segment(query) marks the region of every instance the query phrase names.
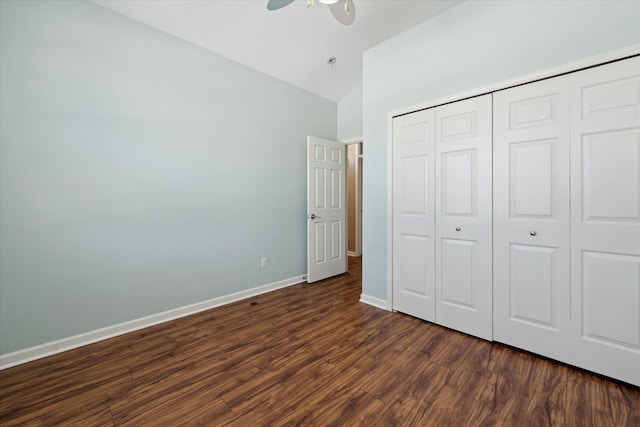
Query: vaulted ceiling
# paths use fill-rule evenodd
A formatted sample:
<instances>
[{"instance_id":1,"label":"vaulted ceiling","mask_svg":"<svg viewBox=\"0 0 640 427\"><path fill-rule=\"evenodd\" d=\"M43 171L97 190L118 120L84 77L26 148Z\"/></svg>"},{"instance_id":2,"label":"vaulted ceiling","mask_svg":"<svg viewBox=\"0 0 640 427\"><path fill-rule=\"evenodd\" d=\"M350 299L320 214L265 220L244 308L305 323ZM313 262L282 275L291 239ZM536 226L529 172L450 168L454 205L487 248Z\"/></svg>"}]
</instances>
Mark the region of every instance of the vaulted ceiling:
<instances>
[{"instance_id":1,"label":"vaulted ceiling","mask_svg":"<svg viewBox=\"0 0 640 427\"><path fill-rule=\"evenodd\" d=\"M93 0L93 2L154 28L221 55L271 76L328 99L338 102L362 82L362 52L371 47L397 34L458 4L462 0L354 0L356 19L352 25L345 26L335 20L328 6L316 0L315 7L307 7L307 0L296 0L286 7L273 11L266 10L267 0ZM333 66L326 62L333 57L337 58Z\"/></svg>"}]
</instances>

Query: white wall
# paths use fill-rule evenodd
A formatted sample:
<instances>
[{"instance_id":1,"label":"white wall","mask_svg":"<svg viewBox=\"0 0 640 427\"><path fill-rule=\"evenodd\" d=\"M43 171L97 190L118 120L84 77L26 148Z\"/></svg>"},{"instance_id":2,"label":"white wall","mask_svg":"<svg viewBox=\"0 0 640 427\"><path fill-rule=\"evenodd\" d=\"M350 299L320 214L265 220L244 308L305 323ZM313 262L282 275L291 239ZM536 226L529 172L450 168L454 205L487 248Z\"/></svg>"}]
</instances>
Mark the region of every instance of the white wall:
<instances>
[{"instance_id":1,"label":"white wall","mask_svg":"<svg viewBox=\"0 0 640 427\"><path fill-rule=\"evenodd\" d=\"M363 294L386 300L387 224L387 113L393 110L483 86L634 44L640 43L640 1L477 1L465 2L365 52L363 67L363 135L365 143L366 164L364 168L363 235Z\"/></svg>"},{"instance_id":2,"label":"white wall","mask_svg":"<svg viewBox=\"0 0 640 427\"><path fill-rule=\"evenodd\" d=\"M336 139L337 105L128 19L89 2L81 1L0 1L0 354L7 353L306 273L306 134ZM260 257L269 258L269 268L260 269Z\"/></svg>"},{"instance_id":3,"label":"white wall","mask_svg":"<svg viewBox=\"0 0 640 427\"><path fill-rule=\"evenodd\" d=\"M338 110L338 126L337 130L338 140L342 141L354 138L362 137L362 117L363 112L362 107L362 98L363 94L362 89L362 85L358 85L357 87L338 103L337 112Z\"/></svg>"}]
</instances>

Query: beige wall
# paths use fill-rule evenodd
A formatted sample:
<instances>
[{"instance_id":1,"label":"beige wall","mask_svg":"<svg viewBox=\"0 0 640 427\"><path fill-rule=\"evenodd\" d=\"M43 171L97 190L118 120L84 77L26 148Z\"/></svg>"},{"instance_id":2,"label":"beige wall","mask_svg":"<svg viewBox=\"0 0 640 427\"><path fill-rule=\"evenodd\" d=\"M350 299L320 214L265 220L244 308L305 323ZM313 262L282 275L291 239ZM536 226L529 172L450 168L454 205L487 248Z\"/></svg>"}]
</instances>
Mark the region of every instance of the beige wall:
<instances>
[{"instance_id":1,"label":"beige wall","mask_svg":"<svg viewBox=\"0 0 640 427\"><path fill-rule=\"evenodd\" d=\"M357 178L356 180L357 149L357 144L352 144L347 146L347 205L348 227L348 235L347 250L351 252L356 252L356 196L357 195L356 188Z\"/></svg>"}]
</instances>

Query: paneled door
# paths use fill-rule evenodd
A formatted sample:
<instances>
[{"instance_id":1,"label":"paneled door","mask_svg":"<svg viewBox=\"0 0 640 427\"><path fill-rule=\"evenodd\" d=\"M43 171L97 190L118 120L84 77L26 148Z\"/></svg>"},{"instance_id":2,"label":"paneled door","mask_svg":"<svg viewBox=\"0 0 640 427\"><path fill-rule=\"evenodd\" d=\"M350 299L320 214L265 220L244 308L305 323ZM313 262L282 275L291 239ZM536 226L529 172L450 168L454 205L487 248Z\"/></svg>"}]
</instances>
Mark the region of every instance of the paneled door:
<instances>
[{"instance_id":1,"label":"paneled door","mask_svg":"<svg viewBox=\"0 0 640 427\"><path fill-rule=\"evenodd\" d=\"M307 277L308 284L343 273L347 271L346 243L346 187L345 178L346 146L341 143L311 136L308 136L307 147L307 168L308 172L307 193L307 234L308 238L307 267Z\"/></svg>"},{"instance_id":2,"label":"paneled door","mask_svg":"<svg viewBox=\"0 0 640 427\"><path fill-rule=\"evenodd\" d=\"M393 190L393 219L392 223L393 247L393 284L392 305L393 309L428 321L435 321L435 312L434 265L435 259L434 246L435 242L434 207L434 146L435 124L434 108L393 118L393 162L392 166Z\"/></svg>"},{"instance_id":3,"label":"paneled door","mask_svg":"<svg viewBox=\"0 0 640 427\"><path fill-rule=\"evenodd\" d=\"M571 280L572 310L572 345L575 365L640 386L640 57L631 59L571 74L572 120L571 162L572 184L572 210L571 243L572 275Z\"/></svg>"},{"instance_id":4,"label":"paneled door","mask_svg":"<svg viewBox=\"0 0 640 427\"><path fill-rule=\"evenodd\" d=\"M435 264L436 323L488 340L492 339L492 179L492 98L490 94L441 106L435 109L436 134L435 145L435 233L436 237Z\"/></svg>"},{"instance_id":5,"label":"paneled door","mask_svg":"<svg viewBox=\"0 0 640 427\"><path fill-rule=\"evenodd\" d=\"M537 353L554 359L570 363L570 345L569 208L569 193L570 109L568 77L563 76L494 93L494 176L494 239L493 243L494 287L493 328L494 340Z\"/></svg>"}]
</instances>

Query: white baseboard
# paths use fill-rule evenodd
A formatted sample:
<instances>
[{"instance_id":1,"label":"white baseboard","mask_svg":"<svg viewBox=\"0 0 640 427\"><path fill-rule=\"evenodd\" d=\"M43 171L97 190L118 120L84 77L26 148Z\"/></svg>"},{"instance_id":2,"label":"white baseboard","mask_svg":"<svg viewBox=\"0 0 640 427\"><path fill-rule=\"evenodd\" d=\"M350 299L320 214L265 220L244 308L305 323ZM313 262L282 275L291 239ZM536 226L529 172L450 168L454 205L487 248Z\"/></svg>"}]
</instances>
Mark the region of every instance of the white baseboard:
<instances>
[{"instance_id":1,"label":"white baseboard","mask_svg":"<svg viewBox=\"0 0 640 427\"><path fill-rule=\"evenodd\" d=\"M197 303L159 313L81 334L46 343L10 353L0 355L0 370L5 369L93 343L155 325L241 300L272 291L304 282L306 275L291 278Z\"/></svg>"},{"instance_id":2,"label":"white baseboard","mask_svg":"<svg viewBox=\"0 0 640 427\"><path fill-rule=\"evenodd\" d=\"M363 293L360 297L360 302L385 310L387 310L387 301L382 299L367 295Z\"/></svg>"}]
</instances>

